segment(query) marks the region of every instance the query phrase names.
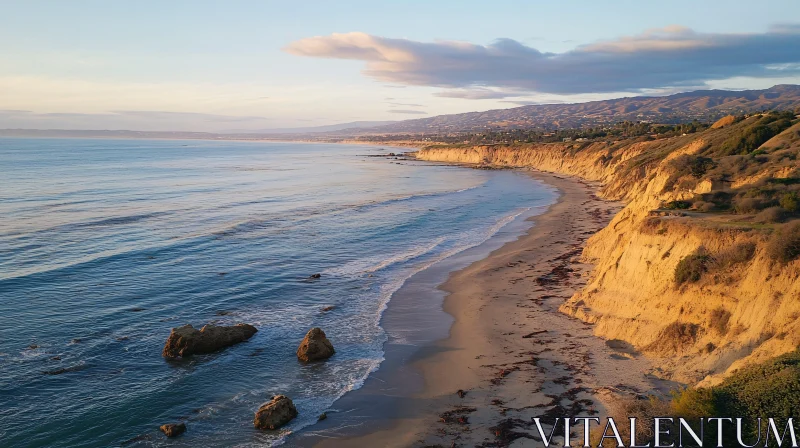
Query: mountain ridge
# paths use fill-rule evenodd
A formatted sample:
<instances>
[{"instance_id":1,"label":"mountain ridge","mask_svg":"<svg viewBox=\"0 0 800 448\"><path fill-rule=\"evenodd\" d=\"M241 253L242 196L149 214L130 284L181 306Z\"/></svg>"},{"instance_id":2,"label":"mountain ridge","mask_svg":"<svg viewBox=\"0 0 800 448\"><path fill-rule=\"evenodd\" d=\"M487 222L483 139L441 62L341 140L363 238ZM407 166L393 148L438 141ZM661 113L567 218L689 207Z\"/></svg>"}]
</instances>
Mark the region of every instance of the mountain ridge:
<instances>
[{"instance_id":1,"label":"mountain ridge","mask_svg":"<svg viewBox=\"0 0 800 448\"><path fill-rule=\"evenodd\" d=\"M727 115L750 113L767 109L791 109L800 108L800 85L780 84L767 89L734 91L730 90L701 90L664 96L647 96L629 97L580 103L529 105L512 108L444 115L402 121L388 125L361 129L344 129L341 134L393 133L459 132L522 128L558 129L600 126L625 121L652 121L673 124L695 120L714 121Z\"/></svg>"}]
</instances>

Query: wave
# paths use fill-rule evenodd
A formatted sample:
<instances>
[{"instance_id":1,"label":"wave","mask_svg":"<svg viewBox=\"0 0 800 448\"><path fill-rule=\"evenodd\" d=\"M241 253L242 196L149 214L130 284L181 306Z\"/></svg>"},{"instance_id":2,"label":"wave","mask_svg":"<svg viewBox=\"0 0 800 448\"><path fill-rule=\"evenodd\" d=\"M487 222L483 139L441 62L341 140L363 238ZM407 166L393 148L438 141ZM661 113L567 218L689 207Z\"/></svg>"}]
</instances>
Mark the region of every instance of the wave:
<instances>
[{"instance_id":1,"label":"wave","mask_svg":"<svg viewBox=\"0 0 800 448\"><path fill-rule=\"evenodd\" d=\"M280 231L281 224L294 225L326 215L333 215L353 211L359 212L378 207L383 207L396 203L418 199L445 196L475 189L484 185L479 184L468 188L431 193L423 193L389 198L382 200L351 204L326 204L286 210L279 213L267 214L260 217L237 222L212 231L211 235L219 237L230 237L255 231L266 230ZM227 204L221 208L231 208Z\"/></svg>"},{"instance_id":2,"label":"wave","mask_svg":"<svg viewBox=\"0 0 800 448\"><path fill-rule=\"evenodd\" d=\"M94 263L105 263L121 257L130 256L140 254L149 256L156 252L166 249L175 249L187 244L192 244L192 241L171 240L160 243L144 246L139 245L133 246L124 246L112 251L109 250L87 255L80 258L44 266L38 265L25 269L19 269L12 272L4 272L0 271L0 283L12 280L18 280L39 275L51 274L57 272L62 272L70 269L93 264Z\"/></svg>"},{"instance_id":3,"label":"wave","mask_svg":"<svg viewBox=\"0 0 800 448\"><path fill-rule=\"evenodd\" d=\"M472 232L472 238L468 238L459 245L452 248L441 253L435 258L417 266L401 278L385 286L386 294L382 302L379 312L378 321L387 307L392 295L404 285L406 281L414 275L446 259L484 243L508 224L515 220L520 215L530 210L530 207L525 207L514 212L500 219L483 233L477 230Z\"/></svg>"},{"instance_id":4,"label":"wave","mask_svg":"<svg viewBox=\"0 0 800 448\"><path fill-rule=\"evenodd\" d=\"M377 303L376 312L368 318L369 325L378 331L369 352L363 354L362 363L358 369L359 373L349 377L337 392L322 402L314 404L312 412L307 412L311 417L298 419L289 426L290 433L276 434L274 439L259 441L268 445L276 446L285 444L287 435L297 432L314 425L317 420L314 416L326 410L330 412L337 401L347 393L362 388L371 375L378 370L385 359L384 344L389 340L389 336L380 324L392 298L413 276L455 255L482 244L494 236L502 229L521 215L531 210L531 206L518 209L507 215L499 218L493 224L449 237L442 237L381 259L374 258L357 261L323 271L324 274L348 277L357 277L384 271L388 268L400 265L403 266L393 278L391 273L388 279L380 285L373 303ZM247 317L248 322L258 322L257 313L250 313ZM270 309L269 315L284 314L280 310ZM430 256L422 262L407 264L426 256ZM251 446L246 444L239 446Z\"/></svg>"},{"instance_id":5,"label":"wave","mask_svg":"<svg viewBox=\"0 0 800 448\"><path fill-rule=\"evenodd\" d=\"M72 222L35 230L33 231L18 231L6 233L6 236L25 238L39 234L45 234L51 232L67 232L82 229L131 224L171 214L174 212L168 211L161 211L159 212L154 212L122 216L77 222Z\"/></svg>"},{"instance_id":6,"label":"wave","mask_svg":"<svg viewBox=\"0 0 800 448\"><path fill-rule=\"evenodd\" d=\"M431 252L444 242L446 241L446 237L440 237L428 244L413 247L407 251L398 253L388 258L371 257L347 263L343 265L326 269L322 273L327 275L346 276L355 276L377 272L391 266L415 259Z\"/></svg>"},{"instance_id":7,"label":"wave","mask_svg":"<svg viewBox=\"0 0 800 448\"><path fill-rule=\"evenodd\" d=\"M504 227L515 220L519 216L529 211L532 207L525 207L499 219L496 223L481 233L475 232L474 237L451 249L443 252L433 259L416 266L399 277L381 287L380 302L375 322L375 326L380 326L380 322L393 296L410 278L444 260L469 249L481 245L495 235ZM377 370L384 359L383 351L375 366L365 373L361 379L357 380L346 390L341 395L350 390L356 390L363 386L369 375ZM388 339L387 333L383 330L384 340L380 343L381 347Z\"/></svg>"},{"instance_id":8,"label":"wave","mask_svg":"<svg viewBox=\"0 0 800 448\"><path fill-rule=\"evenodd\" d=\"M363 209L388 205L394 203L407 201L416 199L434 197L443 196L468 191L482 186L484 184L480 184L456 190L440 192L426 193L415 194L395 197L380 201L371 202L361 205L351 206L358 209Z\"/></svg>"}]
</instances>

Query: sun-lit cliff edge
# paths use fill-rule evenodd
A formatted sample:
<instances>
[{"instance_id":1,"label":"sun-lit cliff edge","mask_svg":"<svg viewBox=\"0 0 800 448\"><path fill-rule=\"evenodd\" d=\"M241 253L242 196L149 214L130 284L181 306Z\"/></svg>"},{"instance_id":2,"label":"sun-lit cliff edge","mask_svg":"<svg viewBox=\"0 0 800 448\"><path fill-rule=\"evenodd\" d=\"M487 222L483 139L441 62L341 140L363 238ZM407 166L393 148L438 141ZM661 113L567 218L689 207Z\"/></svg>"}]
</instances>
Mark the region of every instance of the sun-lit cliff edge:
<instances>
[{"instance_id":1,"label":"sun-lit cliff edge","mask_svg":"<svg viewBox=\"0 0 800 448\"><path fill-rule=\"evenodd\" d=\"M601 182L599 196L627 204L606 227L589 239L582 256L597 265L586 287L561 305L561 311L592 324L598 337L628 342L636 353L652 358L658 375L691 384L711 385L742 367L792 351L800 345L800 264L789 233L798 216L797 201L800 184L800 123L791 113L782 116L758 115L744 119L725 118L708 130L679 137L596 142L478 146L439 146L419 150L415 155L420 160L472 164L485 166L531 168Z\"/></svg>"}]
</instances>

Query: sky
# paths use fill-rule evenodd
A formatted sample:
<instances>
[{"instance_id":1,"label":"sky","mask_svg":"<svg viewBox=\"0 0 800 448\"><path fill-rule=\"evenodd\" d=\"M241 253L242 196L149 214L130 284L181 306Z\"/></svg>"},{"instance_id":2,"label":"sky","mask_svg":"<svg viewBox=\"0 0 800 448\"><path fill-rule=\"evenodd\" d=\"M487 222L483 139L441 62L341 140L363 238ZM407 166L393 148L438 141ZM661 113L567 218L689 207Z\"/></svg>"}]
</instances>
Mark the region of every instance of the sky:
<instances>
[{"instance_id":1,"label":"sky","mask_svg":"<svg viewBox=\"0 0 800 448\"><path fill-rule=\"evenodd\" d=\"M759 89L782 83L800 84L800 2L796 0L746 1L490 1L380 1L238 0L214 1L0 0L0 128L177 130L215 132L305 127L357 121L387 121L511 107L526 104L576 102L637 95L659 95L706 88Z\"/></svg>"}]
</instances>

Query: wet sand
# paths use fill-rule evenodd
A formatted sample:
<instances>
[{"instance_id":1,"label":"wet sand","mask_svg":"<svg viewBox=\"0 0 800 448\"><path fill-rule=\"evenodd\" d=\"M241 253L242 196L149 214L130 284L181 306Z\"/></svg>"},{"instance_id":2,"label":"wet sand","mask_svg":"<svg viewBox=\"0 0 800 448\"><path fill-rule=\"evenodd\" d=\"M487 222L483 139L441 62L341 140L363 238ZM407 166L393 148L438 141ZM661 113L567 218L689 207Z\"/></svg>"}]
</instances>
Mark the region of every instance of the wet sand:
<instances>
[{"instance_id":1,"label":"wet sand","mask_svg":"<svg viewBox=\"0 0 800 448\"><path fill-rule=\"evenodd\" d=\"M507 244L453 274L438 288L446 294L443 310L454 319L448 333L426 344L386 344L386 361L359 391L345 396L335 404L337 411L303 437L287 441L289 445L330 447L351 446L384 447L426 446L540 446L532 417L602 416L610 398L619 394L641 394L674 386L651 377L647 360L622 346L592 336L592 327L558 312L558 306L585 284L593 266L580 261L584 241L606 224L620 208L620 204L602 201L594 196L597 186L575 179L531 171L532 176L560 190L560 198L546 213L532 218L534 225L520 238ZM400 320L415 318L430 320L434 333L451 322L439 310L438 304L418 304L399 309ZM417 283L418 288L433 287L434 278Z\"/></svg>"}]
</instances>

